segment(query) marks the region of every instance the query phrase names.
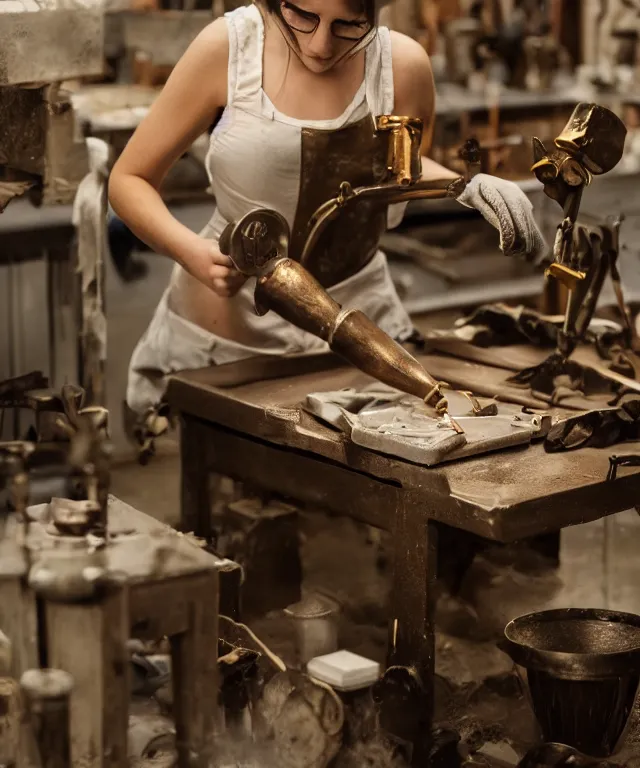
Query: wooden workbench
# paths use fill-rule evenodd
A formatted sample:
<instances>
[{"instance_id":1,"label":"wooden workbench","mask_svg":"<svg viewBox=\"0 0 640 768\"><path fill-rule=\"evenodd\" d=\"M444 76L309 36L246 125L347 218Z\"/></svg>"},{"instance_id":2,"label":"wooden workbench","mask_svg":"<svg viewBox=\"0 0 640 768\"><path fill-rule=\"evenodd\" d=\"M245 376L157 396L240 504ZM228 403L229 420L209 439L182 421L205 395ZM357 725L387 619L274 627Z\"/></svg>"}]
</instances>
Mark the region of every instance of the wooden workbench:
<instances>
[{"instance_id":1,"label":"wooden workbench","mask_svg":"<svg viewBox=\"0 0 640 768\"><path fill-rule=\"evenodd\" d=\"M0 292L0 305L14 306L13 325L21 321L20 310L29 307L29 319L35 316L40 326L40 336L48 339L40 354L49 354L45 369L51 382L56 383L56 376L67 372L59 362L60 357L74 360L75 367L74 380L82 381L83 362L81 345L77 343L81 330L80 290L73 272L76 264L75 229L72 220L72 205L44 206L38 209L25 199L14 200L0 216L0 267L5 285ZM61 337L60 306L67 301L73 327L73 350L60 350ZM40 296L21 265L27 262L44 262L46 295ZM8 364L5 376L18 375L16 355L8 351L5 360ZM42 346L43 339L34 337L31 342ZM46 299L46 311L41 311L42 299ZM8 333L16 334L16 330L9 324Z\"/></svg>"},{"instance_id":2,"label":"wooden workbench","mask_svg":"<svg viewBox=\"0 0 640 768\"><path fill-rule=\"evenodd\" d=\"M185 373L171 377L168 398L181 420L182 528L204 537L211 536L211 507L209 474L215 472L244 482L252 488L281 495L289 499L349 517L394 534L395 560L389 629L388 665L416 666L431 698L434 667L433 587L438 526L443 524L503 543L555 531L628 509L640 501L640 472L623 470L615 483L605 482L611 450L585 450L550 455L539 445L482 456L430 469L362 449L302 411L299 405L309 393L367 384L368 378L353 368L344 367L334 358L321 356L298 360L262 359ZM426 356L422 362L437 376L438 356ZM627 445L624 452L640 452L640 444ZM447 358L450 369L455 359Z\"/></svg>"},{"instance_id":3,"label":"wooden workbench","mask_svg":"<svg viewBox=\"0 0 640 768\"><path fill-rule=\"evenodd\" d=\"M218 631L219 578L227 564L200 548L197 543L110 495L108 507L110 543L100 551L100 560L78 560L96 565L107 574L117 574L117 583L85 600L60 597L37 593L46 636L39 638L46 650L47 663L72 675L74 682L70 708L72 764L86 768L104 768L126 765L130 697L129 654L126 644L130 638L155 641L167 636L172 656L175 726L179 768L202 767L210 763L216 719L218 680L216 642ZM30 507L29 545L37 555L32 559L31 574L43 563L46 570L55 559L56 544L48 529L49 505ZM34 593L27 592L21 603L20 615L36 613ZM68 585L75 566L72 558L67 571L48 571ZM23 660L26 668L39 666L35 657Z\"/></svg>"}]
</instances>

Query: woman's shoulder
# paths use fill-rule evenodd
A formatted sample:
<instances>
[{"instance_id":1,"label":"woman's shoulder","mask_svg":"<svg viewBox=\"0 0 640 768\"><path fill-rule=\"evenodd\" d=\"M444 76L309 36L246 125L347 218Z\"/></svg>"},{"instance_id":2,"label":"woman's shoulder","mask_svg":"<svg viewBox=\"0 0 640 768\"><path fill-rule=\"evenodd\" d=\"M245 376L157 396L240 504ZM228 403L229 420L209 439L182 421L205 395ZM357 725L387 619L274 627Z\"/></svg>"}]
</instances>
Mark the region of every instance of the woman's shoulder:
<instances>
[{"instance_id":1,"label":"woman's shoulder","mask_svg":"<svg viewBox=\"0 0 640 768\"><path fill-rule=\"evenodd\" d=\"M422 113L423 108L428 108L432 105L434 88L432 67L429 55L420 43L408 36L395 31L390 32L392 54L394 89L397 102L413 106Z\"/></svg>"},{"instance_id":2,"label":"woman's shoulder","mask_svg":"<svg viewBox=\"0 0 640 768\"><path fill-rule=\"evenodd\" d=\"M398 65L411 68L415 71L420 71L420 69L430 68L430 59L424 47L416 40L402 33L390 29L389 34L391 42L392 55L394 65Z\"/></svg>"},{"instance_id":3,"label":"woman's shoulder","mask_svg":"<svg viewBox=\"0 0 640 768\"><path fill-rule=\"evenodd\" d=\"M241 6L224 14L213 21L202 30L196 39L204 49L208 49L213 56L217 53L228 54L231 37L237 39L253 33L255 29L260 23L260 13L256 6L252 4L248 6Z\"/></svg>"},{"instance_id":4,"label":"woman's shoulder","mask_svg":"<svg viewBox=\"0 0 640 768\"><path fill-rule=\"evenodd\" d=\"M209 24L200 32L191 45L191 50L196 52L200 56L219 63L224 59L228 58L229 48L229 27L224 17L219 17Z\"/></svg>"}]
</instances>

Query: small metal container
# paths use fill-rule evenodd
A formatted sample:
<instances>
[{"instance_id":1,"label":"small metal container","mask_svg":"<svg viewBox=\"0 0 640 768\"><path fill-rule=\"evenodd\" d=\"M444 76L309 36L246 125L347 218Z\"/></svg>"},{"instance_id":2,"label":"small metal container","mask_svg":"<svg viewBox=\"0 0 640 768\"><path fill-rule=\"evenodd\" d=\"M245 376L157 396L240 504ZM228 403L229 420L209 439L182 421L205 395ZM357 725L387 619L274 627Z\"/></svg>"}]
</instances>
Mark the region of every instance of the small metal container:
<instances>
[{"instance_id":1,"label":"small metal container","mask_svg":"<svg viewBox=\"0 0 640 768\"><path fill-rule=\"evenodd\" d=\"M291 618L295 628L298 660L300 666L304 668L311 659L338 651L338 623L339 605L334 601L319 594L309 594L299 602L285 609L285 614Z\"/></svg>"}]
</instances>

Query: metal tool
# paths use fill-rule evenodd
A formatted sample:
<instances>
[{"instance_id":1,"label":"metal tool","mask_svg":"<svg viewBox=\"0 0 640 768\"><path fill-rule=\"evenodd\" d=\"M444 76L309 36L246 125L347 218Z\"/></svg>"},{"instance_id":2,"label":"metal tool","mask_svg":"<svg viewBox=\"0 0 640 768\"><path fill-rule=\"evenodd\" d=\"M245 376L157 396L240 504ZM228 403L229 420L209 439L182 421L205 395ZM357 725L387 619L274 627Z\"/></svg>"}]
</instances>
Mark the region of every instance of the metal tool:
<instances>
[{"instance_id":1,"label":"metal tool","mask_svg":"<svg viewBox=\"0 0 640 768\"><path fill-rule=\"evenodd\" d=\"M373 377L391 386L419 397L443 414L447 408L446 399L441 395L441 384L431 377L410 353L392 339L360 311L343 309L302 265L288 257L289 227L285 219L274 211L260 210L249 213L220 239L220 249L228 253L237 269L244 274L257 278L255 301L257 313L262 314L272 310L296 326L323 339L333 351Z\"/></svg>"},{"instance_id":2,"label":"metal tool","mask_svg":"<svg viewBox=\"0 0 640 768\"><path fill-rule=\"evenodd\" d=\"M563 208L564 218L558 227L553 252L553 260L545 274L560 281L568 290L569 296L564 325L558 339L558 349L566 358L573 352L590 319L583 311L579 327L577 323L583 299L593 286L598 296L604 278L601 274L601 263L599 259L586 259L574 245L574 235L584 190L591 183L593 176L607 174L621 161L627 131L623 122L610 110L594 104L581 103L575 109L565 128L555 141L555 148L549 152L538 138L533 139L534 163L532 170L544 187L545 194ZM586 254L591 254L587 247Z\"/></svg>"},{"instance_id":3,"label":"metal tool","mask_svg":"<svg viewBox=\"0 0 640 768\"><path fill-rule=\"evenodd\" d=\"M455 179L421 180L421 157L420 150L423 132L423 122L417 118L393 116L380 116L376 122L376 131L389 133L389 149L387 167L388 181L373 186L353 188L347 181L342 183L338 195L318 208L311 218L309 233L299 262L305 267L311 260L311 256L328 224L343 213L364 200L372 200L384 206L421 199L457 198L465 189L465 180L460 177Z\"/></svg>"},{"instance_id":4,"label":"metal tool","mask_svg":"<svg viewBox=\"0 0 640 768\"><path fill-rule=\"evenodd\" d=\"M333 351L373 377L404 392L418 396L443 415L447 412L447 402L442 393L442 384L431 377L416 359L358 310L344 310L326 291L306 267L322 234L329 223L360 200L372 200L385 205L423 198L432 199L459 196L465 187L464 178L421 181L421 157L422 121L411 117L383 116L376 120L376 130L389 135L387 166L388 182L354 189L345 181L341 186L339 195L318 208L312 217L308 235L298 262L290 257L291 232L287 221L275 211L262 209L251 212L236 223L229 224L219 240L220 250L229 256L237 269L245 275L257 278L255 297L256 312L262 315L272 310L296 326L323 339ZM449 425L461 434L461 428L449 416Z\"/></svg>"}]
</instances>

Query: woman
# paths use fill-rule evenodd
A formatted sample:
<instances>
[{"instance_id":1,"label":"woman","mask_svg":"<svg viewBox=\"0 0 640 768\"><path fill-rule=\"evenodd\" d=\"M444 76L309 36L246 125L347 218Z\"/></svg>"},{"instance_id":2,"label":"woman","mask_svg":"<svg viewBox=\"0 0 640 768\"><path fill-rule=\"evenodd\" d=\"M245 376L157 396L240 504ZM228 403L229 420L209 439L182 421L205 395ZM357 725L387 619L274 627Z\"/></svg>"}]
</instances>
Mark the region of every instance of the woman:
<instances>
[{"instance_id":1,"label":"woman","mask_svg":"<svg viewBox=\"0 0 640 768\"><path fill-rule=\"evenodd\" d=\"M110 179L110 201L115 211L140 239L177 262L172 280L132 358L127 394L128 406L141 415L162 401L166 375L179 370L226 363L263 354L291 355L325 351L327 345L271 313L258 318L253 306L253 288L218 249L217 242L226 225L256 208L273 208L284 216L295 233L320 203L339 191L332 177L358 184L375 181L371 146L364 139L371 134L371 115L398 114L423 118L428 137L433 130L435 92L428 55L414 40L376 25L379 0L261 0L213 22L196 39L176 67L161 94L117 162ZM338 230L338 252L326 251L324 284L338 303L359 309L400 342L412 334L412 324L394 289L384 256L376 247L382 229L361 218L355 231ZM171 216L157 191L170 166L215 121L207 163L217 209L202 233L196 235ZM533 219L531 204L515 184L479 174L459 201L477 209L500 230L502 250L537 255L543 244ZM451 172L425 159L425 178L455 177ZM388 212L389 226L398 225L402 208Z\"/></svg>"}]
</instances>

